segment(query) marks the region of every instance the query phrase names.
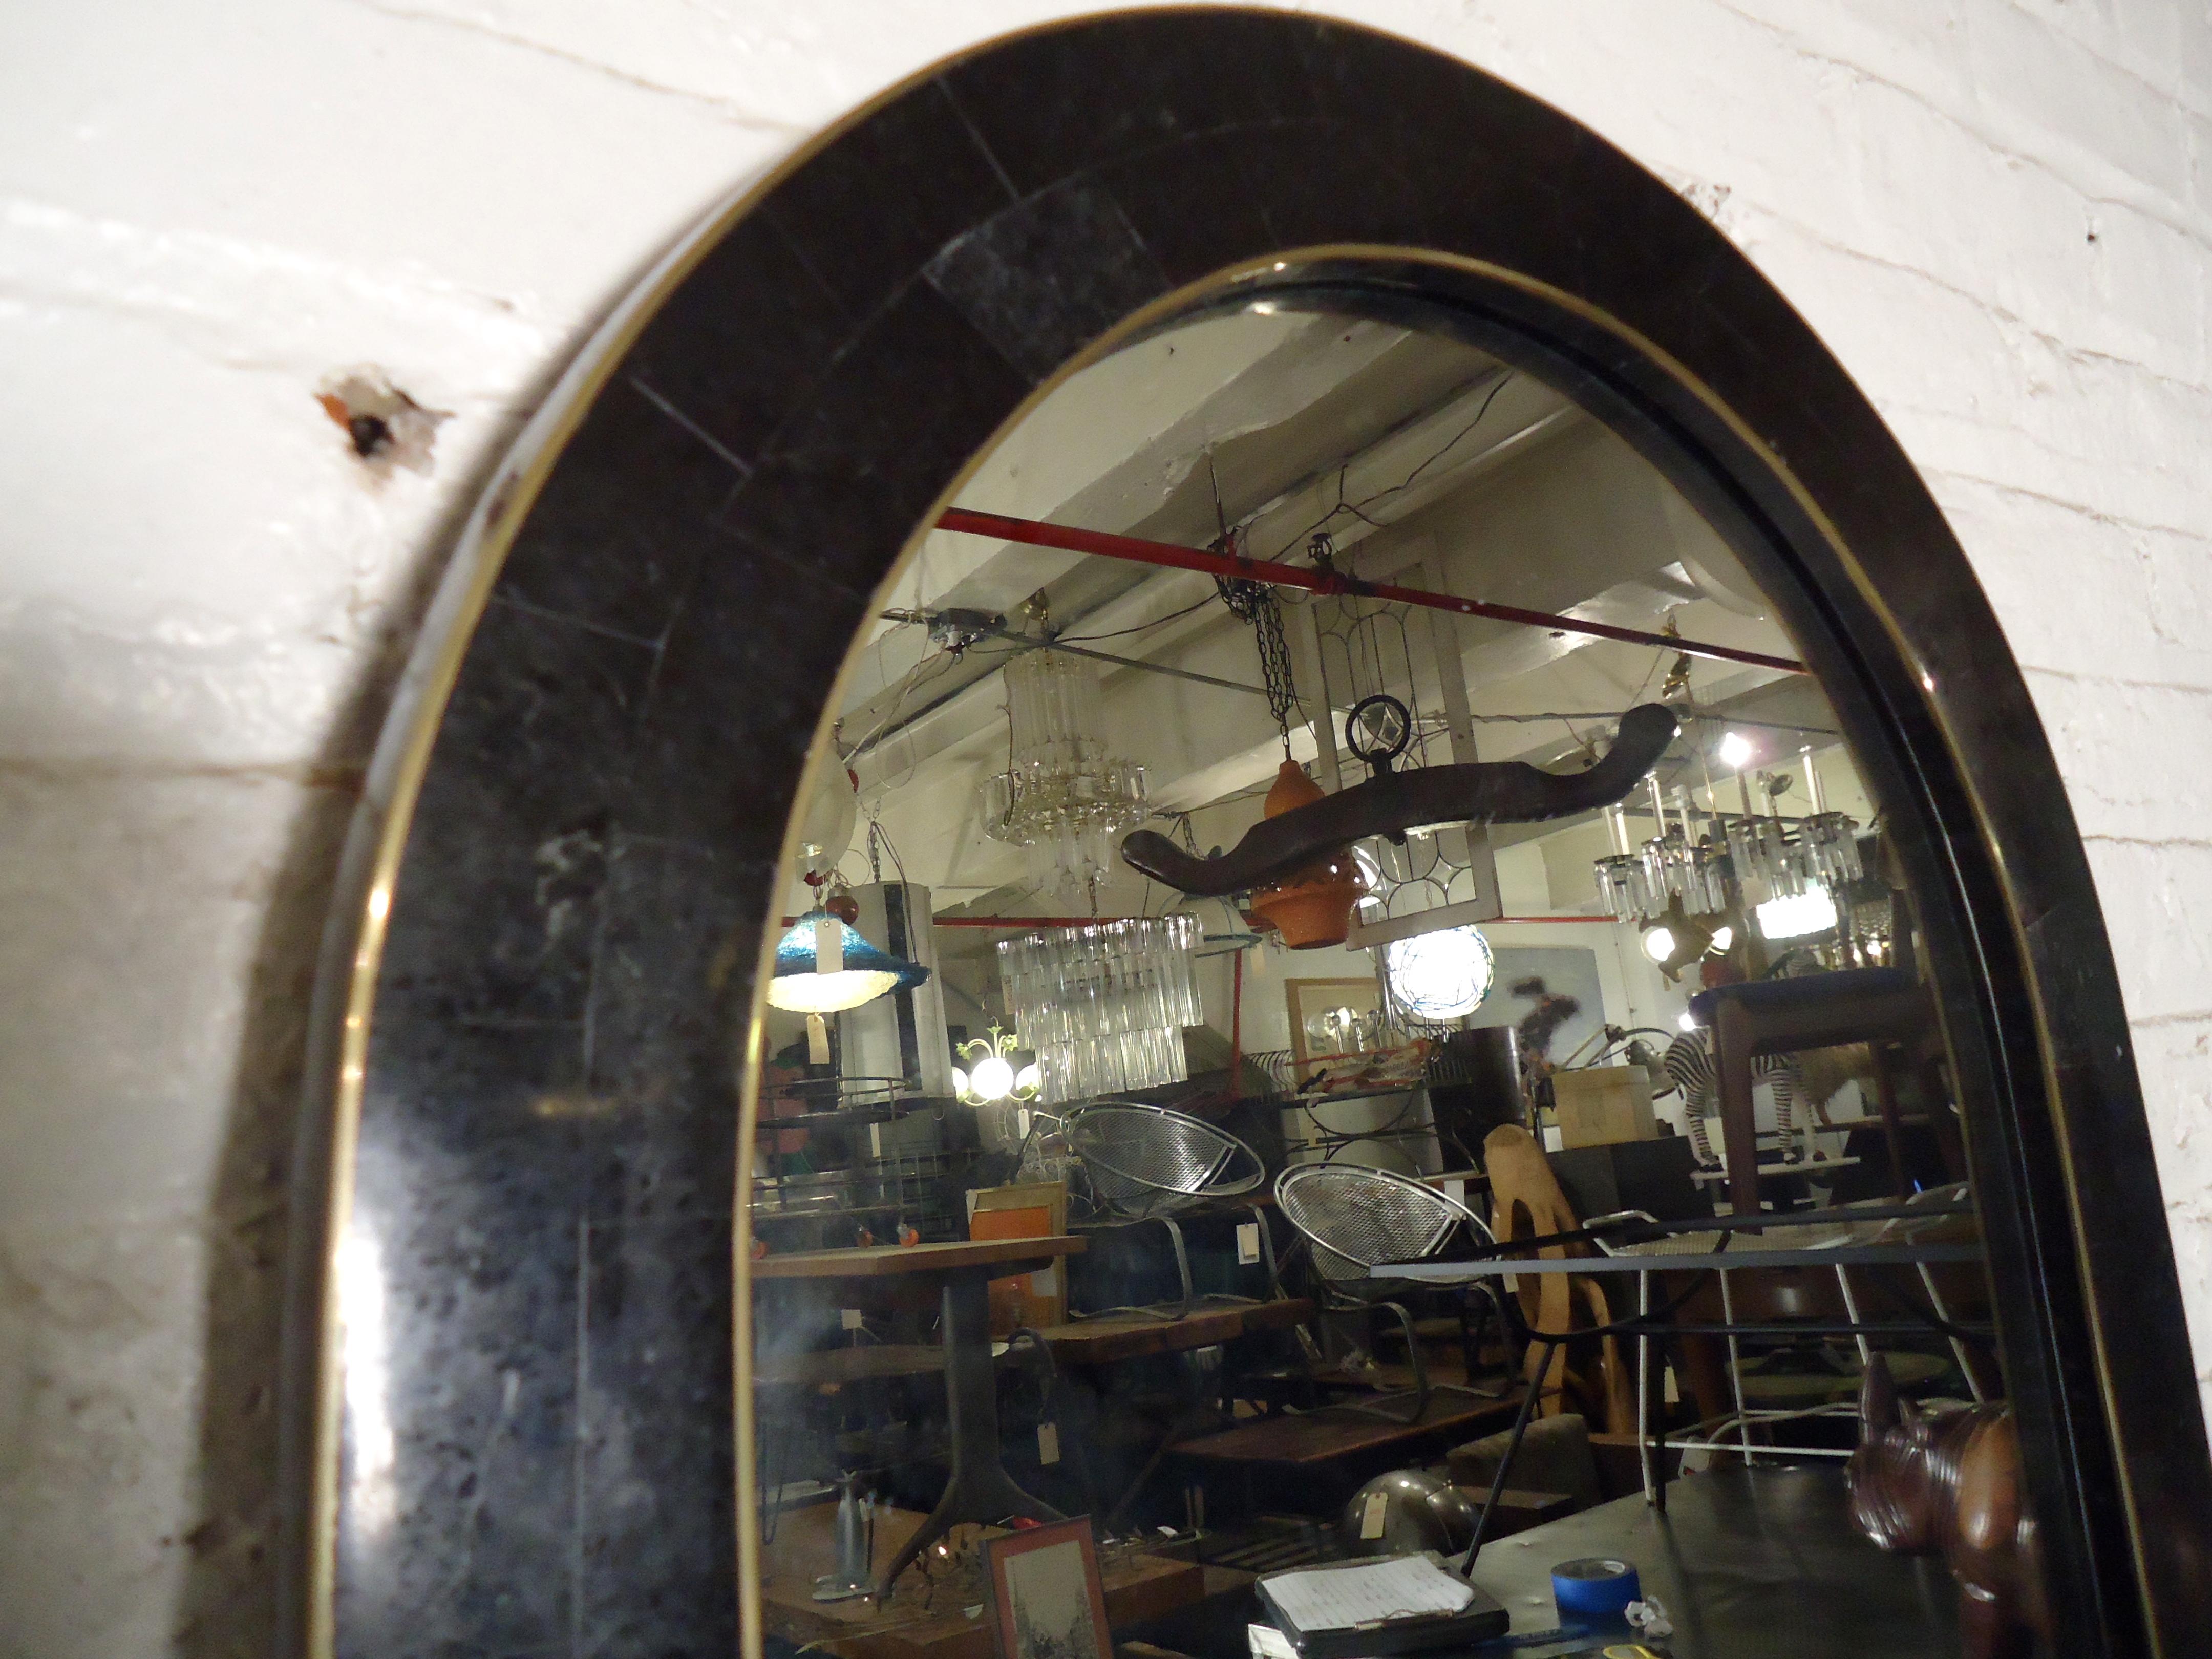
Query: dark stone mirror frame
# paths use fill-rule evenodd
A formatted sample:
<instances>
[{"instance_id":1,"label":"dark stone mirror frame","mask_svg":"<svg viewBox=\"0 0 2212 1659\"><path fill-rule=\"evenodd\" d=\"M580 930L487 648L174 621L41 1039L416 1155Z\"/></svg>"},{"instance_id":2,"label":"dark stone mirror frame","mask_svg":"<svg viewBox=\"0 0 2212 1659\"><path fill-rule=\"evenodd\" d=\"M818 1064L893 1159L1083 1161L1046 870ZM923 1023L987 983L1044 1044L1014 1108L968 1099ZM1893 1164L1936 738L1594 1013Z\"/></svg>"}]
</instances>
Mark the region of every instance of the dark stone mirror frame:
<instances>
[{"instance_id":1,"label":"dark stone mirror frame","mask_svg":"<svg viewBox=\"0 0 2212 1659\"><path fill-rule=\"evenodd\" d=\"M1736 543L1820 672L1907 853L1961 1082L2016 1397L2069 1654L2182 1652L2212 1614L2212 1470L2124 1009L2085 855L2026 689L1966 560L1905 455L1832 356L1741 254L1658 180L1560 113L1458 62L1352 27L1249 9L1191 9L1085 20L981 47L886 94L704 226L626 301L501 469L463 540L388 726L350 848L319 993L317 1059L303 1123L287 1388L289 1649L311 1655L717 1654L739 1643L748 1463L732 1338L747 1305L732 1212L757 972L792 803L845 655L882 582L981 451L1071 366L1193 307L1274 295L1450 330L1556 380L1663 467Z\"/></svg>"}]
</instances>

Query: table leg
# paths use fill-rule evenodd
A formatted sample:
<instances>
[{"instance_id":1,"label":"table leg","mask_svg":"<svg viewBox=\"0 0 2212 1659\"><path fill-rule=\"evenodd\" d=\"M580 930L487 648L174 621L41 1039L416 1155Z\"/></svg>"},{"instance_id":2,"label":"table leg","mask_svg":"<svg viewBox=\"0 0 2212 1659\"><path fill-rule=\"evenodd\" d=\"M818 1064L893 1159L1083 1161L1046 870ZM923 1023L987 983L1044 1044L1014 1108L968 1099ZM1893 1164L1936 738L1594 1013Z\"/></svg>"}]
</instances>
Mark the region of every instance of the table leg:
<instances>
[{"instance_id":1,"label":"table leg","mask_svg":"<svg viewBox=\"0 0 2212 1659\"><path fill-rule=\"evenodd\" d=\"M1663 1507L1663 1494L1655 1477L1650 1411L1652 1339L1648 1329L1639 1328L1636 1343L1637 1388L1637 1432L1639 1467L1645 1503ZM1649 1321L1650 1312L1650 1273L1638 1273L1638 1320Z\"/></svg>"},{"instance_id":2,"label":"table leg","mask_svg":"<svg viewBox=\"0 0 2212 1659\"><path fill-rule=\"evenodd\" d=\"M994 1367L989 1332L987 1278L967 1272L948 1279L941 1293L951 1466L946 1488L933 1512L904 1544L876 1583L875 1597L886 1599L897 1576L925 1550L961 1522L992 1523L1014 1514L1047 1521L1065 1519L1061 1513L1023 1492L1006 1473L1000 1460Z\"/></svg>"}]
</instances>

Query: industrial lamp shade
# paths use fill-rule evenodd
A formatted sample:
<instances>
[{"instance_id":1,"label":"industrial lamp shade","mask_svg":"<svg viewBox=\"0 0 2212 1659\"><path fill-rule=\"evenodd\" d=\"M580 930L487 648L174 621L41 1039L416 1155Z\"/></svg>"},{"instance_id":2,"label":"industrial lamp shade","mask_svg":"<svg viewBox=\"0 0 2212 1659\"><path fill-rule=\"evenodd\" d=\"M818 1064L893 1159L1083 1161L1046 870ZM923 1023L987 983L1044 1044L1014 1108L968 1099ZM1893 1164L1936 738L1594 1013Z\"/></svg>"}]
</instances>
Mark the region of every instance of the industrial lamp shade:
<instances>
[{"instance_id":1,"label":"industrial lamp shade","mask_svg":"<svg viewBox=\"0 0 2212 1659\"><path fill-rule=\"evenodd\" d=\"M894 990L912 988L928 980L929 969L879 951L850 924L819 908L801 915L779 942L774 974L766 995L770 1006L796 1013L826 1014L855 1008Z\"/></svg>"}]
</instances>

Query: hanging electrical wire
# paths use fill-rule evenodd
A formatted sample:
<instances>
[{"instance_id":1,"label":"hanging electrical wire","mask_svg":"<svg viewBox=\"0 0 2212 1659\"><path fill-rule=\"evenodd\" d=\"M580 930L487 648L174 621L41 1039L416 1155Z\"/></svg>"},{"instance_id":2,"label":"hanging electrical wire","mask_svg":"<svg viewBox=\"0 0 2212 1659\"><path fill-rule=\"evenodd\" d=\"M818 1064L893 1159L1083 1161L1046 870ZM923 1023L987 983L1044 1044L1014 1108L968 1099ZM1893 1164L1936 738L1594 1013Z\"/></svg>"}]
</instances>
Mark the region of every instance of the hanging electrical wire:
<instances>
[{"instance_id":1,"label":"hanging electrical wire","mask_svg":"<svg viewBox=\"0 0 2212 1659\"><path fill-rule=\"evenodd\" d=\"M1504 373L1486 397L1472 419L1420 462L1401 481L1350 502L1342 493L1349 461L1338 468L1338 499L1329 510L1291 538L1269 562L1278 562L1340 515L1347 513L1378 528L1382 526L1366 514L1364 509L1412 486L1428 470L1477 429L1504 387L1516 377L1510 370ZM1249 528L1249 523L1237 528Z\"/></svg>"},{"instance_id":2,"label":"hanging electrical wire","mask_svg":"<svg viewBox=\"0 0 2212 1659\"><path fill-rule=\"evenodd\" d=\"M1148 622L1103 633L1090 635L1063 635L1055 636L1057 642L1066 644L1089 643L1147 632L1183 618L1214 603L1220 594L1208 595L1192 605Z\"/></svg>"}]
</instances>

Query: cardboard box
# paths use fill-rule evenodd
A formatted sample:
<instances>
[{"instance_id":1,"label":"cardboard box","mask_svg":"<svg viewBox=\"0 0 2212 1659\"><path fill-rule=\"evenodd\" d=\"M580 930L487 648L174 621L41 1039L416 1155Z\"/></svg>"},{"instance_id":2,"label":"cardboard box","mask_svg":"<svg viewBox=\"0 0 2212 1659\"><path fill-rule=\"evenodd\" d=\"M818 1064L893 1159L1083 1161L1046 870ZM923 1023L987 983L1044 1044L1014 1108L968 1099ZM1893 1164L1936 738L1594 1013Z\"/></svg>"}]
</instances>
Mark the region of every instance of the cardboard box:
<instances>
[{"instance_id":1,"label":"cardboard box","mask_svg":"<svg viewBox=\"0 0 2212 1659\"><path fill-rule=\"evenodd\" d=\"M1639 1065L1561 1071L1552 1075L1555 1113L1564 1149L1655 1139L1657 1133L1649 1073Z\"/></svg>"},{"instance_id":2,"label":"cardboard box","mask_svg":"<svg viewBox=\"0 0 2212 1659\"><path fill-rule=\"evenodd\" d=\"M1066 1182L1049 1182L967 1191L970 1238L976 1240L1056 1237L1066 1233L1068 1198ZM1041 1328L1066 1323L1067 1290L1062 1262L1036 1272L992 1280L988 1285L992 1336L1002 1340L1018 1326Z\"/></svg>"}]
</instances>

